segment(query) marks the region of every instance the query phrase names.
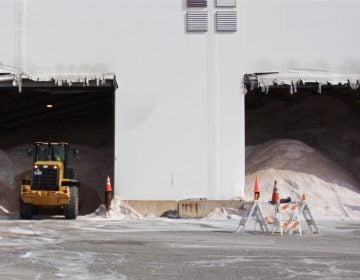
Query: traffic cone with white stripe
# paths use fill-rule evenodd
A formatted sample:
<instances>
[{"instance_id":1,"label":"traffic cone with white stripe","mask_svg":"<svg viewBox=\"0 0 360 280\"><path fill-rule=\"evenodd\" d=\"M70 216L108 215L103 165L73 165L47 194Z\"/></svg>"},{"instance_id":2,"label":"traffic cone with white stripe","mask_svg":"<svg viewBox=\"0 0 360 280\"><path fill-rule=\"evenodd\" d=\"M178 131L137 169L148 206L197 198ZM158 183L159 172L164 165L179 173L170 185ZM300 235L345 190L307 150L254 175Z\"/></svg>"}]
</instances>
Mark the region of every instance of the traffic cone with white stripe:
<instances>
[{"instance_id":1,"label":"traffic cone with white stripe","mask_svg":"<svg viewBox=\"0 0 360 280\"><path fill-rule=\"evenodd\" d=\"M112 192L112 188L109 175L107 178L105 188L105 203L106 211L109 211L111 208Z\"/></svg>"}]
</instances>

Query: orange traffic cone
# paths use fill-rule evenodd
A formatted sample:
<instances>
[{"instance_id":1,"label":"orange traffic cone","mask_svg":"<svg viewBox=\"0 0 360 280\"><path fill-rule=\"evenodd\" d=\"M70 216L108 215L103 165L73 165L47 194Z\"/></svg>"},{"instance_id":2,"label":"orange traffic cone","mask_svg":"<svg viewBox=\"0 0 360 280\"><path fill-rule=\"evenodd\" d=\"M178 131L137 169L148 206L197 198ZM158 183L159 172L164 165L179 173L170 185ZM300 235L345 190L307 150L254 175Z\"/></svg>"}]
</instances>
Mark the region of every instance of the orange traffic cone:
<instances>
[{"instance_id":1,"label":"orange traffic cone","mask_svg":"<svg viewBox=\"0 0 360 280\"><path fill-rule=\"evenodd\" d=\"M255 179L254 192L254 200L259 200L260 196L260 188L259 179L257 175Z\"/></svg>"},{"instance_id":2,"label":"orange traffic cone","mask_svg":"<svg viewBox=\"0 0 360 280\"><path fill-rule=\"evenodd\" d=\"M107 179L105 187L105 192L111 192L112 190L111 181L110 183L110 178L111 177L107 176Z\"/></svg>"},{"instance_id":3,"label":"orange traffic cone","mask_svg":"<svg viewBox=\"0 0 360 280\"><path fill-rule=\"evenodd\" d=\"M105 203L106 211L109 211L111 208L112 192L112 188L109 175L108 177L107 175L107 179L105 187Z\"/></svg>"},{"instance_id":4,"label":"orange traffic cone","mask_svg":"<svg viewBox=\"0 0 360 280\"><path fill-rule=\"evenodd\" d=\"M275 179L273 191L271 202L272 203L280 203L280 196L279 191L277 186L277 182Z\"/></svg>"}]
</instances>

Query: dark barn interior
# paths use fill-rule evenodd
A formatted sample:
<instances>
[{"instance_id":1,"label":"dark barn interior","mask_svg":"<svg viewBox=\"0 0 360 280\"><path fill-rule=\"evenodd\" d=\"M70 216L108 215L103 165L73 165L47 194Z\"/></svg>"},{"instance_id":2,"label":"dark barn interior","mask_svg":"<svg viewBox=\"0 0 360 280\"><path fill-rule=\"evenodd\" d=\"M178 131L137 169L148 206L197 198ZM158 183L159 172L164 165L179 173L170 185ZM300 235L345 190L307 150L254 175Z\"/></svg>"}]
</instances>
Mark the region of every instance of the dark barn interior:
<instances>
[{"instance_id":1,"label":"dark barn interior","mask_svg":"<svg viewBox=\"0 0 360 280\"><path fill-rule=\"evenodd\" d=\"M103 190L107 174L113 178L114 140L114 107L116 83L115 79L105 79L100 82L96 80L87 80L87 84L83 82L69 82L63 81L60 86L55 80L47 81L35 81L28 79L23 79L21 93L18 87L13 85L13 81L0 81L0 150L14 154L17 149L23 150L23 159L17 152L17 157L13 158L14 165L23 160L24 170L28 165L28 169L16 175L16 184L19 184L21 177L28 176L32 167L31 159L26 156L26 147L36 141L51 142L69 142L71 147L80 149L80 156L70 158L70 163L77 175L77 179L81 182L80 190L80 214L86 214L95 210L103 200Z\"/></svg>"},{"instance_id":2,"label":"dark barn interior","mask_svg":"<svg viewBox=\"0 0 360 280\"><path fill-rule=\"evenodd\" d=\"M275 139L297 139L320 151L348 170L360 179L360 88L354 89L349 84L327 84L319 86L318 82L306 83L299 81L295 92L289 85L280 85L274 84L265 90L257 82L253 75L246 75L245 80L247 91L245 99L246 141L246 145L257 145Z\"/></svg>"}]
</instances>

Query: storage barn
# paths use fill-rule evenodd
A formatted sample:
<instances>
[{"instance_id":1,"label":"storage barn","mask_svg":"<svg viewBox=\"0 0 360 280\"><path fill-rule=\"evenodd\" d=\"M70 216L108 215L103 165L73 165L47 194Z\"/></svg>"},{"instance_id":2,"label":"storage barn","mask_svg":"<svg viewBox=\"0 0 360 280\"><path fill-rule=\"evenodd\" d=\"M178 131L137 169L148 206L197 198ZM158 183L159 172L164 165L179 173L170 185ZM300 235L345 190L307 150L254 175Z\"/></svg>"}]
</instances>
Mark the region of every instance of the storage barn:
<instances>
[{"instance_id":1,"label":"storage barn","mask_svg":"<svg viewBox=\"0 0 360 280\"><path fill-rule=\"evenodd\" d=\"M193 0L148 0L92 1L78 0L74 1L4 1L0 3L1 66L0 87L2 108L0 126L2 132L1 149L47 138L96 147L100 150L104 147L111 147L110 161L105 172L113 176L115 193L122 198L136 200L175 200L191 198L231 199L244 196L245 172L245 97L255 91L255 97L266 95L277 98L273 88L281 87L289 96L305 87L317 94L327 87L338 86L357 90L360 67L359 37L356 30L360 23L360 1L291 1ZM53 104L51 112L44 105ZM256 123L252 132L256 134Z\"/></svg>"}]
</instances>

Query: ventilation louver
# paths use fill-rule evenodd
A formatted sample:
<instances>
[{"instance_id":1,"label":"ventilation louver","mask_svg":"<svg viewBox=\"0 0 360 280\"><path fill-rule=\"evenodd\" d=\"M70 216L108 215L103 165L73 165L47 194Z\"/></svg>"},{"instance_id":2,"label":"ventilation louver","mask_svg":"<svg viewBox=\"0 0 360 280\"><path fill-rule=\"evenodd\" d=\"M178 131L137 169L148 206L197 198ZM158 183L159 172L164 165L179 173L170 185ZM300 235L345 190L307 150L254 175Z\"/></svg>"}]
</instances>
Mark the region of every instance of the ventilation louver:
<instances>
[{"instance_id":1,"label":"ventilation louver","mask_svg":"<svg viewBox=\"0 0 360 280\"><path fill-rule=\"evenodd\" d=\"M206 32L208 29L208 15L206 11L200 11L198 12L188 12L187 15L187 31L190 32Z\"/></svg>"},{"instance_id":2,"label":"ventilation louver","mask_svg":"<svg viewBox=\"0 0 360 280\"><path fill-rule=\"evenodd\" d=\"M216 6L219 7L236 7L236 0L216 0Z\"/></svg>"},{"instance_id":3,"label":"ventilation louver","mask_svg":"<svg viewBox=\"0 0 360 280\"><path fill-rule=\"evenodd\" d=\"M207 6L207 0L187 0L187 7L195 7L206 8Z\"/></svg>"},{"instance_id":4,"label":"ventilation louver","mask_svg":"<svg viewBox=\"0 0 360 280\"><path fill-rule=\"evenodd\" d=\"M216 25L217 31L226 32L233 32L237 31L237 15L236 11L220 11L216 13Z\"/></svg>"}]
</instances>

